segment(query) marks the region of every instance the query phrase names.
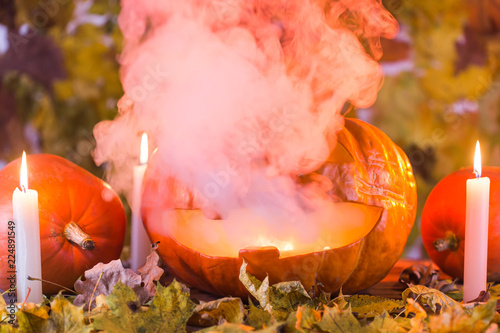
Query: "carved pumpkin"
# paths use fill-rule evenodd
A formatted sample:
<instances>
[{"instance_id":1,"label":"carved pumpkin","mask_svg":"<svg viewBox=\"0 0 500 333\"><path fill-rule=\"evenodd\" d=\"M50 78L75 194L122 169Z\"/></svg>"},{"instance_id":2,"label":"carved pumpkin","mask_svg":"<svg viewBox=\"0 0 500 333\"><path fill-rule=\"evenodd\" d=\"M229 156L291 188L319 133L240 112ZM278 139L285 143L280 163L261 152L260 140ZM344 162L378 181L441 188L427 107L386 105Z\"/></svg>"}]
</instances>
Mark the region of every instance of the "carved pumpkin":
<instances>
[{"instance_id":1,"label":"carved pumpkin","mask_svg":"<svg viewBox=\"0 0 500 333\"><path fill-rule=\"evenodd\" d=\"M42 279L71 288L75 282L85 271L100 262L107 262L119 258L123 246L126 227L126 217L123 206L119 198L109 185L80 167L60 157L46 154L27 155L29 188L38 191L42 270ZM8 274L8 221L12 220L12 195L15 188L19 186L21 158L15 160L0 170L0 253L2 260L0 260L0 288L6 291L9 287ZM48 295L57 293L62 288L48 283L42 283L43 293Z\"/></svg>"},{"instance_id":2,"label":"carved pumpkin","mask_svg":"<svg viewBox=\"0 0 500 333\"><path fill-rule=\"evenodd\" d=\"M247 271L260 279L268 276L271 284L283 281L300 280L306 289L319 284L325 291L338 292L342 286L343 292L350 293L370 287L384 278L401 255L414 222L416 206L416 189L411 167L405 154L380 130L360 120L345 119L345 128L338 133L338 142L330 157L316 173L302 177L302 181L312 178L327 177L334 185L328 193L339 212L356 213L356 221L333 221L321 224L322 241L318 241L317 247L299 246L292 251L280 251L274 246L243 248L236 252L231 249L218 220L209 220L195 205L194 195L184 186L174 179L158 179L157 168L161 168L153 157L144 178L142 214L145 226L152 242L160 241L158 252L174 275L195 287L219 295L246 296L247 292L238 278L243 259L248 263ZM164 198L163 205L154 204L156 198ZM162 197L161 192L170 194ZM354 223L358 229L353 228Z\"/></svg>"}]
</instances>

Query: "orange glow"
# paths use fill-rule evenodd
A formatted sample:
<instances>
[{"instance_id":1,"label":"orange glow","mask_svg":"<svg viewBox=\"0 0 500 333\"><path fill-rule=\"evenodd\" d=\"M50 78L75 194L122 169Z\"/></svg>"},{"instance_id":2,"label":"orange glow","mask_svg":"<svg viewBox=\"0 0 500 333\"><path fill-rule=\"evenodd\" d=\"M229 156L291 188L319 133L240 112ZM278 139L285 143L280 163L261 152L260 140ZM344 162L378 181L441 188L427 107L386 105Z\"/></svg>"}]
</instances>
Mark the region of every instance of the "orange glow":
<instances>
[{"instance_id":1,"label":"orange glow","mask_svg":"<svg viewBox=\"0 0 500 333\"><path fill-rule=\"evenodd\" d=\"M278 239L274 238L270 238L263 235L259 235L254 245L264 247L273 246L277 248L281 251L290 251L294 250L294 243L292 240L288 241L282 241Z\"/></svg>"},{"instance_id":2,"label":"orange glow","mask_svg":"<svg viewBox=\"0 0 500 333\"><path fill-rule=\"evenodd\" d=\"M28 188L28 173L27 168L26 155L25 151L23 151L21 167L20 176L20 187L21 191L26 191Z\"/></svg>"},{"instance_id":3,"label":"orange glow","mask_svg":"<svg viewBox=\"0 0 500 333\"><path fill-rule=\"evenodd\" d=\"M474 161L474 172L477 178L480 178L481 176L482 171L481 160L481 154L479 141L477 141L475 150Z\"/></svg>"},{"instance_id":4,"label":"orange glow","mask_svg":"<svg viewBox=\"0 0 500 333\"><path fill-rule=\"evenodd\" d=\"M148 161L148 140L147 133L143 133L142 136L141 141L140 160L140 164L142 165L147 163Z\"/></svg>"},{"instance_id":5,"label":"orange glow","mask_svg":"<svg viewBox=\"0 0 500 333\"><path fill-rule=\"evenodd\" d=\"M164 212L164 222L163 227L167 228L172 237L185 246L205 255L223 257L237 257L240 250L251 248L263 248L271 246L279 249L281 258L338 248L354 243L367 235L375 226L380 219L383 209L379 207L350 202L342 202L340 203L332 203L331 210L334 214L334 218L321 212L311 213L307 218L311 220L319 221L317 225L318 230L316 239L309 242L301 242L287 230L280 230L278 234L272 234L271 230L262 229L265 221L259 221L257 216L250 211L242 211L226 220L214 220L206 218L201 210L184 210L180 209ZM228 232L229 226L246 225L252 225L247 223L238 223L245 219L254 220L253 226L239 231Z\"/></svg>"}]
</instances>

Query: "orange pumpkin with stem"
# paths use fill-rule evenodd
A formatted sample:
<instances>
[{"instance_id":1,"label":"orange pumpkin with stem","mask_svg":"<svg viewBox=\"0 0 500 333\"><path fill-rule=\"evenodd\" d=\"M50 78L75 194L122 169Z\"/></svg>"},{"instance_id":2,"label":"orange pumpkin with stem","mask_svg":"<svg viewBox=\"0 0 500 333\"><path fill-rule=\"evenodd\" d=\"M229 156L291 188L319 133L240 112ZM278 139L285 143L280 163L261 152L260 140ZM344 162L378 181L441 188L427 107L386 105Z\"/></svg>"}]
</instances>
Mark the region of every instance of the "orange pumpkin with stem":
<instances>
[{"instance_id":1,"label":"orange pumpkin with stem","mask_svg":"<svg viewBox=\"0 0 500 333\"><path fill-rule=\"evenodd\" d=\"M46 154L27 155L29 188L38 191L42 266L42 279L71 288L76 280L88 269L100 262L107 262L119 258L123 246L126 227L126 217L123 206L119 198L109 185L80 167L60 157ZM2 260L0 260L0 289L9 290L8 270L8 221L12 220L12 195L15 188L19 186L21 160L20 157L0 170L0 251ZM43 293L47 295L55 294L63 288L49 283L42 283Z\"/></svg>"},{"instance_id":2,"label":"orange pumpkin with stem","mask_svg":"<svg viewBox=\"0 0 500 333\"><path fill-rule=\"evenodd\" d=\"M373 126L359 120L345 118L345 128L337 134L338 143L329 158L319 170L302 178L327 177L333 184L333 189L328 193L338 210L358 217L360 229L356 232L349 229L349 224L356 221L340 221L322 225L320 232L325 237L314 247L299 244L293 251L285 251L274 246L255 247L238 249L231 247L218 220L209 220L195 205L195 198L188 188L173 179L158 179L159 160L152 158L144 178L142 216L150 238L153 242L160 241L158 252L173 274L194 287L220 295L244 296L249 295L238 278L243 259L248 263L247 270L261 280L268 276L271 284L283 281L300 280L307 290L316 285L327 291L351 293L370 287L384 278L401 255L414 222L416 210L416 187L410 164L404 152L398 147L382 132ZM158 205L158 198L164 198L163 203ZM208 232L211 236L206 238Z\"/></svg>"},{"instance_id":3,"label":"orange pumpkin with stem","mask_svg":"<svg viewBox=\"0 0 500 333\"><path fill-rule=\"evenodd\" d=\"M458 170L443 178L433 189L427 198L422 214L421 225L421 231L423 243L431 259L447 274L453 277L462 279L464 271L464 252L466 208L466 184L467 180L475 177L472 166ZM496 247L500 240L500 168L484 166L482 170L482 176L490 178L489 234L488 239L488 259L487 268L489 281L500 281L500 253Z\"/></svg>"}]
</instances>

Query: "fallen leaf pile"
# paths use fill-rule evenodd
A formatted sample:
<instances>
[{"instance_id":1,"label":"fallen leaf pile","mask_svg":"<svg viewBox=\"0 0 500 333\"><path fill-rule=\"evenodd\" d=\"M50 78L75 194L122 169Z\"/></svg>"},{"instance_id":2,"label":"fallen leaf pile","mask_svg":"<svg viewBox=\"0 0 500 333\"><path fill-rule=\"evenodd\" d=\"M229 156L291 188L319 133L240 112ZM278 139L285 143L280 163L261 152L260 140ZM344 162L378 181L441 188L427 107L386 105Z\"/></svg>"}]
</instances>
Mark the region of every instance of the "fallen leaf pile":
<instances>
[{"instance_id":1,"label":"fallen leaf pile","mask_svg":"<svg viewBox=\"0 0 500 333\"><path fill-rule=\"evenodd\" d=\"M460 300L463 298L463 294L461 290L459 290L454 281L447 279L439 279L439 271L433 268L431 263L430 265L415 264L403 270L400 275L399 282L409 286L416 285L423 285L430 288L439 290L455 300Z\"/></svg>"},{"instance_id":2,"label":"fallen leaf pile","mask_svg":"<svg viewBox=\"0 0 500 333\"><path fill-rule=\"evenodd\" d=\"M460 303L455 299L462 294L452 281L439 281L438 272L429 267L413 266L403 271L399 281L409 286L402 292L401 299L391 299L379 296L357 295L339 295L335 297L325 293L312 297L299 282L293 281L270 285L267 278L261 281L247 272L245 261L241 267L240 280L254 298L247 300L231 297L204 302L193 299L188 288L175 280L166 287L159 283L163 270L158 265L160 260L154 250L144 267L140 269L138 274L129 269L125 269L119 260L104 264L99 264L87 271L81 279L75 283L76 297L70 297L60 294L39 304L20 304L17 312L15 325L8 324L9 314L5 302L0 303L0 333L7 332L128 332L132 333L169 332L268 332L292 333L299 332L493 332L498 332L500 317L497 311L497 297L500 287L494 286L484 293L490 296L489 301L464 304Z\"/></svg>"}]
</instances>

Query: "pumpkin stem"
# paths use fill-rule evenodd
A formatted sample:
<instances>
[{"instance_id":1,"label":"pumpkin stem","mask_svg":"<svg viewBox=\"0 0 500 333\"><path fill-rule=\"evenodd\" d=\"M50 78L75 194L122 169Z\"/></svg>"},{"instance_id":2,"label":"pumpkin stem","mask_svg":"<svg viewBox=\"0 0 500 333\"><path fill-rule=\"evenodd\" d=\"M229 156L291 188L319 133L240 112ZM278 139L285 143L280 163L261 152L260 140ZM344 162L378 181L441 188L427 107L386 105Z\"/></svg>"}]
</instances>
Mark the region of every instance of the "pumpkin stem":
<instances>
[{"instance_id":1,"label":"pumpkin stem","mask_svg":"<svg viewBox=\"0 0 500 333\"><path fill-rule=\"evenodd\" d=\"M444 239L440 239L436 240L433 244L434 248L439 252L442 252L446 250L454 251L458 249L460 241L454 232L448 231Z\"/></svg>"},{"instance_id":2,"label":"pumpkin stem","mask_svg":"<svg viewBox=\"0 0 500 333\"><path fill-rule=\"evenodd\" d=\"M65 226L64 231L64 235L67 240L80 246L82 249L91 251L95 248L95 244L91 237L87 234L74 222L70 222Z\"/></svg>"}]
</instances>

